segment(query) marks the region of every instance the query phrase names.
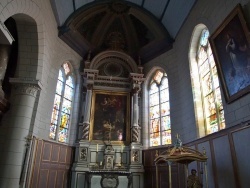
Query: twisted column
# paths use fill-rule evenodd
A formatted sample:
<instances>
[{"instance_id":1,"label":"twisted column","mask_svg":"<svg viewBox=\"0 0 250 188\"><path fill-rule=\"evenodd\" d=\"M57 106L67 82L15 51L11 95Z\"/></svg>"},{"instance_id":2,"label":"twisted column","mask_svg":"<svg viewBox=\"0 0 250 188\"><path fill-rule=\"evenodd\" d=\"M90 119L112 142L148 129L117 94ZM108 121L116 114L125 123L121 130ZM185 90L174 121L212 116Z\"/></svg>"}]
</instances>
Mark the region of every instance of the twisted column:
<instances>
[{"instance_id":1,"label":"twisted column","mask_svg":"<svg viewBox=\"0 0 250 188\"><path fill-rule=\"evenodd\" d=\"M87 86L86 101L84 111L83 129L82 134L82 139L87 140L89 139L89 133L90 117L91 103L92 93L93 85L92 84L88 84Z\"/></svg>"}]
</instances>

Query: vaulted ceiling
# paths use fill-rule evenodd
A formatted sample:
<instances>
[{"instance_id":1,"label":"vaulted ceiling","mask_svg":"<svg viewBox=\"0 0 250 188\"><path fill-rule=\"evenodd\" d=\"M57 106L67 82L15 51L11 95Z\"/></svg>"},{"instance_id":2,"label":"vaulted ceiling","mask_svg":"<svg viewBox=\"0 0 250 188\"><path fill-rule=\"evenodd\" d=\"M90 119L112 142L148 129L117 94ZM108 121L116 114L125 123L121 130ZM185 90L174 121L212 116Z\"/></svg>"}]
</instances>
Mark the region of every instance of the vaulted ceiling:
<instances>
[{"instance_id":1,"label":"vaulted ceiling","mask_svg":"<svg viewBox=\"0 0 250 188\"><path fill-rule=\"evenodd\" d=\"M63 40L78 53L84 58L85 58L90 50L92 55L95 55L104 50L114 50L123 51L132 57L136 59L140 56L142 64L172 48L173 43L176 36L196 0L124 0L51 0L52 5L55 17L58 23L59 37Z\"/></svg>"}]
</instances>

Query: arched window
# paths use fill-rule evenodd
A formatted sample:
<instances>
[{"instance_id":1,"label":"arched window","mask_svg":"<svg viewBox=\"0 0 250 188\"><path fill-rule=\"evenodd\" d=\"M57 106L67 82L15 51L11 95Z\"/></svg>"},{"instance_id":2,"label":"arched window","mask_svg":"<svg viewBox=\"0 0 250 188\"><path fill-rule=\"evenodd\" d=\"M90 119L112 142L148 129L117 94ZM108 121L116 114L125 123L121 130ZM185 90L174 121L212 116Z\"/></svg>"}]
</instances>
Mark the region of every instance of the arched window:
<instances>
[{"instance_id":1,"label":"arched window","mask_svg":"<svg viewBox=\"0 0 250 188\"><path fill-rule=\"evenodd\" d=\"M207 28L203 28L199 33L199 37L196 43L197 48L195 52L195 58L191 59L191 69L192 85L194 97L195 108L196 114L196 118L200 135L200 137L213 133L225 128L225 123L223 106L221 96L221 91L218 76L216 65L214 59L208 39L209 35Z\"/></svg>"},{"instance_id":2,"label":"arched window","mask_svg":"<svg viewBox=\"0 0 250 188\"><path fill-rule=\"evenodd\" d=\"M170 115L169 94L168 79L166 73L160 70L157 70L154 75L150 83L149 94L150 119L150 146L158 146L162 145L171 144L171 132Z\"/></svg>"},{"instance_id":3,"label":"arched window","mask_svg":"<svg viewBox=\"0 0 250 188\"><path fill-rule=\"evenodd\" d=\"M69 130L70 121L71 117L72 105L72 101L74 93L74 87L72 73L71 67L69 63L70 62L65 62L59 71L59 74L56 88L56 92L54 100L54 104L52 114L50 128L50 133L49 138L60 142L64 143L68 142Z\"/></svg>"}]
</instances>

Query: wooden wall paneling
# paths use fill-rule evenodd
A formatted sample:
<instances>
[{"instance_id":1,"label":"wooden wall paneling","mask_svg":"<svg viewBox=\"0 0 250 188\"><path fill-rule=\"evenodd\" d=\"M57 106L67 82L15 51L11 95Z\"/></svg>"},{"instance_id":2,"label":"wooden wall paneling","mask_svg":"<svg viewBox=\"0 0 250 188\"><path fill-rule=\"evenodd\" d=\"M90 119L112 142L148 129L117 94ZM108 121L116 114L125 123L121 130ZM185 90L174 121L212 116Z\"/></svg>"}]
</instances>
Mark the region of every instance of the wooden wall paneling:
<instances>
[{"instance_id":1,"label":"wooden wall paneling","mask_svg":"<svg viewBox=\"0 0 250 188\"><path fill-rule=\"evenodd\" d=\"M67 147L63 146L61 146L60 149L59 162L62 163L66 163L67 153Z\"/></svg>"},{"instance_id":2,"label":"wooden wall paneling","mask_svg":"<svg viewBox=\"0 0 250 188\"><path fill-rule=\"evenodd\" d=\"M38 188L46 188L48 184L49 170L47 169L42 169L41 171L40 169L38 184Z\"/></svg>"},{"instance_id":3,"label":"wooden wall paneling","mask_svg":"<svg viewBox=\"0 0 250 188\"><path fill-rule=\"evenodd\" d=\"M220 162L216 163L216 169L218 180L218 187L235 187L235 181L234 177L232 161L231 154L231 152L228 137L228 135L225 135L214 139L213 142L214 153L215 157L215 161L219 161Z\"/></svg>"},{"instance_id":4,"label":"wooden wall paneling","mask_svg":"<svg viewBox=\"0 0 250 188\"><path fill-rule=\"evenodd\" d=\"M205 150L207 158L208 156L207 163L207 168L208 184L210 188L211 186L211 188L215 187L214 176L213 169L216 169L213 166L212 156L210 148L210 142L208 141L204 141L206 142L202 142L196 145L198 146L197 149L201 152L203 152L203 147ZM201 178L201 182L202 181L204 185L206 181L205 178L205 170L203 166L203 174L200 174ZM200 163L200 167L201 169L201 165Z\"/></svg>"},{"instance_id":5,"label":"wooden wall paneling","mask_svg":"<svg viewBox=\"0 0 250 188\"><path fill-rule=\"evenodd\" d=\"M248 188L249 187L250 169L249 157L250 153L250 137L249 139L250 132L250 128L249 126L232 132L232 138L233 144L232 148L235 148L232 150L236 150L234 152L233 158L235 158L235 164L233 164L237 166L235 169L236 173L236 179L238 187L244 188ZM242 142L242 140L244 140L247 142Z\"/></svg>"},{"instance_id":6,"label":"wooden wall paneling","mask_svg":"<svg viewBox=\"0 0 250 188\"><path fill-rule=\"evenodd\" d=\"M43 146L43 142L40 140L36 140L36 148L34 150L35 154L34 152L35 157L34 162L32 173L31 180L31 186L32 188L36 188L39 180L40 164L41 157Z\"/></svg>"},{"instance_id":7,"label":"wooden wall paneling","mask_svg":"<svg viewBox=\"0 0 250 188\"><path fill-rule=\"evenodd\" d=\"M211 169L213 173L211 177L214 179L214 187L218 187L218 178L216 168L217 170L216 166L215 155L214 147L212 139L209 139L209 142L211 154L211 160L212 164L211 168L212 167Z\"/></svg>"},{"instance_id":8,"label":"wooden wall paneling","mask_svg":"<svg viewBox=\"0 0 250 188\"><path fill-rule=\"evenodd\" d=\"M44 142L43 152L42 157L42 161L50 161L51 159L52 147L52 143L50 143Z\"/></svg>"},{"instance_id":9,"label":"wooden wall paneling","mask_svg":"<svg viewBox=\"0 0 250 188\"><path fill-rule=\"evenodd\" d=\"M52 162L59 162L60 147L61 146L53 144L52 146L51 161Z\"/></svg>"},{"instance_id":10,"label":"wooden wall paneling","mask_svg":"<svg viewBox=\"0 0 250 188\"><path fill-rule=\"evenodd\" d=\"M57 178L56 187L61 188L66 187L65 182L65 171L63 170L58 170L57 173Z\"/></svg>"},{"instance_id":11,"label":"wooden wall paneling","mask_svg":"<svg viewBox=\"0 0 250 188\"><path fill-rule=\"evenodd\" d=\"M57 174L57 170L50 170L49 173L48 184L48 188L55 188L56 186Z\"/></svg>"}]
</instances>

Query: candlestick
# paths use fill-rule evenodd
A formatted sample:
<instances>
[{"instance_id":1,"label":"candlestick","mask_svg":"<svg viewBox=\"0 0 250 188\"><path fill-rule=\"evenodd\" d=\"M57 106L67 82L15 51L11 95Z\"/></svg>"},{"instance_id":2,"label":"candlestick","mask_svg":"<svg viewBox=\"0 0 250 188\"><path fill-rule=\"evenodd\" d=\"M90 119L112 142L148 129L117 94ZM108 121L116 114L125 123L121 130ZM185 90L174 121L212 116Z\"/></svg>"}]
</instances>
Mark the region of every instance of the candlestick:
<instances>
[{"instance_id":1,"label":"candlestick","mask_svg":"<svg viewBox=\"0 0 250 188\"><path fill-rule=\"evenodd\" d=\"M97 145L97 153L98 151L98 143Z\"/></svg>"}]
</instances>

